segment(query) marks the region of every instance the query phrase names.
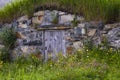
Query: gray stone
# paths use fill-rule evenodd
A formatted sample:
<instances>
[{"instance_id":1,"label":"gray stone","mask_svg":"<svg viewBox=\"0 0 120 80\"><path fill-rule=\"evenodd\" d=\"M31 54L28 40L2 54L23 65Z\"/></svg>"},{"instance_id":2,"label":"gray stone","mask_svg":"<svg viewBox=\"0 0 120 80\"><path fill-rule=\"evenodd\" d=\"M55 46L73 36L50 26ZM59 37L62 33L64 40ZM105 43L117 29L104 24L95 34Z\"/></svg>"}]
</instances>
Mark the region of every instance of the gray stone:
<instances>
[{"instance_id":1,"label":"gray stone","mask_svg":"<svg viewBox=\"0 0 120 80\"><path fill-rule=\"evenodd\" d=\"M9 24L7 23L3 25L5 29L6 28L11 28L12 26L12 24Z\"/></svg>"},{"instance_id":2,"label":"gray stone","mask_svg":"<svg viewBox=\"0 0 120 80\"><path fill-rule=\"evenodd\" d=\"M113 41L115 42L111 42L111 46L115 48L120 48L120 39L118 40Z\"/></svg>"},{"instance_id":3,"label":"gray stone","mask_svg":"<svg viewBox=\"0 0 120 80\"><path fill-rule=\"evenodd\" d=\"M36 16L38 17L33 17L32 19L32 23L35 24L41 24L43 21L44 17L42 16Z\"/></svg>"},{"instance_id":4,"label":"gray stone","mask_svg":"<svg viewBox=\"0 0 120 80\"><path fill-rule=\"evenodd\" d=\"M21 46L21 49L22 53L28 53L29 52L28 49L29 51L29 46Z\"/></svg>"},{"instance_id":5,"label":"gray stone","mask_svg":"<svg viewBox=\"0 0 120 80\"><path fill-rule=\"evenodd\" d=\"M78 36L81 36L81 28L79 27L75 27L74 30L74 34Z\"/></svg>"},{"instance_id":6,"label":"gray stone","mask_svg":"<svg viewBox=\"0 0 120 80\"><path fill-rule=\"evenodd\" d=\"M0 44L0 49L2 49L6 46Z\"/></svg>"},{"instance_id":7,"label":"gray stone","mask_svg":"<svg viewBox=\"0 0 120 80\"><path fill-rule=\"evenodd\" d=\"M41 24L41 26L48 25L52 25L52 23L43 21Z\"/></svg>"},{"instance_id":8,"label":"gray stone","mask_svg":"<svg viewBox=\"0 0 120 80\"><path fill-rule=\"evenodd\" d=\"M52 11L46 10L45 12L44 19L43 23L45 23L41 25L43 25L46 24L44 25L49 24L47 25L52 24L53 20L57 17L58 17L58 11L54 10Z\"/></svg>"},{"instance_id":9,"label":"gray stone","mask_svg":"<svg viewBox=\"0 0 120 80\"><path fill-rule=\"evenodd\" d=\"M16 34L17 38L22 39L26 39L27 37L20 32L16 32Z\"/></svg>"},{"instance_id":10,"label":"gray stone","mask_svg":"<svg viewBox=\"0 0 120 80\"><path fill-rule=\"evenodd\" d=\"M83 43L80 41L76 41L78 42L73 42L73 46L75 50L78 50L83 49Z\"/></svg>"},{"instance_id":11,"label":"gray stone","mask_svg":"<svg viewBox=\"0 0 120 80\"><path fill-rule=\"evenodd\" d=\"M90 29L96 29L97 27L97 23L93 21L94 22L86 22L84 23L87 28Z\"/></svg>"},{"instance_id":12,"label":"gray stone","mask_svg":"<svg viewBox=\"0 0 120 80\"><path fill-rule=\"evenodd\" d=\"M17 22L22 22L26 20L27 21L28 20L28 16L26 14L25 16L19 17L17 20Z\"/></svg>"},{"instance_id":13,"label":"gray stone","mask_svg":"<svg viewBox=\"0 0 120 80\"><path fill-rule=\"evenodd\" d=\"M24 40L23 45L34 46L42 46L42 41L40 40L36 40L32 41L26 42Z\"/></svg>"},{"instance_id":14,"label":"gray stone","mask_svg":"<svg viewBox=\"0 0 120 80\"><path fill-rule=\"evenodd\" d=\"M32 19L28 20L26 24L28 25L28 26L32 24L32 20L30 20Z\"/></svg>"},{"instance_id":15,"label":"gray stone","mask_svg":"<svg viewBox=\"0 0 120 80\"><path fill-rule=\"evenodd\" d=\"M99 27L96 27L100 30L103 30L105 26L103 22L101 20L100 22L98 22L97 26Z\"/></svg>"},{"instance_id":16,"label":"gray stone","mask_svg":"<svg viewBox=\"0 0 120 80\"><path fill-rule=\"evenodd\" d=\"M60 11L59 12L59 16L64 15L67 13Z\"/></svg>"},{"instance_id":17,"label":"gray stone","mask_svg":"<svg viewBox=\"0 0 120 80\"><path fill-rule=\"evenodd\" d=\"M107 34L109 32L107 31L101 31L101 34Z\"/></svg>"},{"instance_id":18,"label":"gray stone","mask_svg":"<svg viewBox=\"0 0 120 80\"><path fill-rule=\"evenodd\" d=\"M82 29L81 27L81 33L82 35L86 35L87 34L87 30L84 26Z\"/></svg>"},{"instance_id":19,"label":"gray stone","mask_svg":"<svg viewBox=\"0 0 120 80\"><path fill-rule=\"evenodd\" d=\"M104 28L105 31L108 31L112 29L118 27L116 26L120 26L120 23L116 23L112 24L106 24Z\"/></svg>"},{"instance_id":20,"label":"gray stone","mask_svg":"<svg viewBox=\"0 0 120 80\"><path fill-rule=\"evenodd\" d=\"M23 40L21 39L17 39L16 44L16 46L20 46L23 45Z\"/></svg>"},{"instance_id":21,"label":"gray stone","mask_svg":"<svg viewBox=\"0 0 120 80\"><path fill-rule=\"evenodd\" d=\"M73 39L69 36L68 36L64 38L66 39L65 40L69 41Z\"/></svg>"},{"instance_id":22,"label":"gray stone","mask_svg":"<svg viewBox=\"0 0 120 80\"><path fill-rule=\"evenodd\" d=\"M86 35L87 34L88 26L86 26L86 23L81 23L77 25L79 26L78 27L82 28L81 29L81 35Z\"/></svg>"},{"instance_id":23,"label":"gray stone","mask_svg":"<svg viewBox=\"0 0 120 80\"><path fill-rule=\"evenodd\" d=\"M28 34L29 39L33 40L34 39L36 38L36 32L32 32L34 33Z\"/></svg>"},{"instance_id":24,"label":"gray stone","mask_svg":"<svg viewBox=\"0 0 120 80\"><path fill-rule=\"evenodd\" d=\"M23 40L23 44L27 43L28 41L29 40L25 39Z\"/></svg>"},{"instance_id":25,"label":"gray stone","mask_svg":"<svg viewBox=\"0 0 120 80\"><path fill-rule=\"evenodd\" d=\"M42 36L43 32L37 32L36 34L36 38L42 38Z\"/></svg>"},{"instance_id":26,"label":"gray stone","mask_svg":"<svg viewBox=\"0 0 120 80\"><path fill-rule=\"evenodd\" d=\"M87 27L86 24L87 23L80 23L79 22L78 27L82 28L83 27Z\"/></svg>"},{"instance_id":27,"label":"gray stone","mask_svg":"<svg viewBox=\"0 0 120 80\"><path fill-rule=\"evenodd\" d=\"M74 17L76 16L69 14L65 15L60 16L60 17L59 21L60 19L59 24L64 24L69 22L69 23L74 20Z\"/></svg>"},{"instance_id":28,"label":"gray stone","mask_svg":"<svg viewBox=\"0 0 120 80\"><path fill-rule=\"evenodd\" d=\"M18 26L19 22L18 23L15 19L12 23L12 28L14 28L16 30Z\"/></svg>"},{"instance_id":29,"label":"gray stone","mask_svg":"<svg viewBox=\"0 0 120 80\"><path fill-rule=\"evenodd\" d=\"M109 41L113 41L117 39L117 40L120 39L120 27L116 27L118 28L115 28L109 31L108 33L108 37Z\"/></svg>"},{"instance_id":30,"label":"gray stone","mask_svg":"<svg viewBox=\"0 0 120 80\"><path fill-rule=\"evenodd\" d=\"M111 46L115 47L120 48L120 26L118 26L118 27L113 29L108 32L107 37L110 44L111 42Z\"/></svg>"},{"instance_id":31,"label":"gray stone","mask_svg":"<svg viewBox=\"0 0 120 80\"><path fill-rule=\"evenodd\" d=\"M19 23L18 27L26 29L24 28L28 28L28 25L23 23L24 22L19 22Z\"/></svg>"},{"instance_id":32,"label":"gray stone","mask_svg":"<svg viewBox=\"0 0 120 80\"><path fill-rule=\"evenodd\" d=\"M23 31L19 31L22 32L23 35L31 34L32 32L30 30L27 30Z\"/></svg>"},{"instance_id":33,"label":"gray stone","mask_svg":"<svg viewBox=\"0 0 120 80\"><path fill-rule=\"evenodd\" d=\"M91 29L90 31L89 29L87 35L90 36L94 36L96 32L96 29Z\"/></svg>"}]
</instances>

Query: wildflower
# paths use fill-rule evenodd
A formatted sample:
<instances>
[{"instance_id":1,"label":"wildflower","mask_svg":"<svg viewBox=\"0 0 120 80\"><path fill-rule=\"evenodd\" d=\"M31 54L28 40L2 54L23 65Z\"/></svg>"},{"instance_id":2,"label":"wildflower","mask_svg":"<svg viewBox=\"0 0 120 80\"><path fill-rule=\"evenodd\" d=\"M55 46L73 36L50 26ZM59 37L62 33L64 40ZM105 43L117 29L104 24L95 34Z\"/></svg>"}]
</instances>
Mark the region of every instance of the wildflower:
<instances>
[{"instance_id":1,"label":"wildflower","mask_svg":"<svg viewBox=\"0 0 120 80\"><path fill-rule=\"evenodd\" d=\"M78 51L81 51L81 49L78 49Z\"/></svg>"},{"instance_id":2,"label":"wildflower","mask_svg":"<svg viewBox=\"0 0 120 80\"><path fill-rule=\"evenodd\" d=\"M0 65L4 64L3 63L3 61L0 61Z\"/></svg>"},{"instance_id":3,"label":"wildflower","mask_svg":"<svg viewBox=\"0 0 120 80\"><path fill-rule=\"evenodd\" d=\"M112 49L114 48L110 48L110 51L114 50Z\"/></svg>"},{"instance_id":4,"label":"wildflower","mask_svg":"<svg viewBox=\"0 0 120 80\"><path fill-rule=\"evenodd\" d=\"M49 66L52 67L52 64Z\"/></svg>"},{"instance_id":5,"label":"wildflower","mask_svg":"<svg viewBox=\"0 0 120 80\"><path fill-rule=\"evenodd\" d=\"M88 52L90 50L87 49L86 51Z\"/></svg>"},{"instance_id":6,"label":"wildflower","mask_svg":"<svg viewBox=\"0 0 120 80\"><path fill-rule=\"evenodd\" d=\"M60 74L61 73L57 73L58 77Z\"/></svg>"},{"instance_id":7,"label":"wildflower","mask_svg":"<svg viewBox=\"0 0 120 80\"><path fill-rule=\"evenodd\" d=\"M85 49L85 47L82 48Z\"/></svg>"},{"instance_id":8,"label":"wildflower","mask_svg":"<svg viewBox=\"0 0 120 80\"><path fill-rule=\"evenodd\" d=\"M2 68L3 61L0 61L0 68Z\"/></svg>"}]
</instances>

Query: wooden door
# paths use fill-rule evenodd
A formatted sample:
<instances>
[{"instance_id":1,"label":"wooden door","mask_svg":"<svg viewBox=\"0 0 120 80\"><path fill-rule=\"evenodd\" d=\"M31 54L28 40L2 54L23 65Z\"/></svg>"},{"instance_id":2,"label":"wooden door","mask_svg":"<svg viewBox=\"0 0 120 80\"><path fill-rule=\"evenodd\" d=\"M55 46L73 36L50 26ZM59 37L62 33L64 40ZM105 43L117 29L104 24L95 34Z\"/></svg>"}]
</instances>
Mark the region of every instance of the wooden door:
<instances>
[{"instance_id":1,"label":"wooden door","mask_svg":"<svg viewBox=\"0 0 120 80\"><path fill-rule=\"evenodd\" d=\"M54 58L59 54L57 53L62 53L64 56L66 53L65 40L64 36L65 38L65 31L61 30L47 30L49 31L45 31L45 49L46 47L45 52L45 60L47 60L51 55L51 58L55 59Z\"/></svg>"}]
</instances>

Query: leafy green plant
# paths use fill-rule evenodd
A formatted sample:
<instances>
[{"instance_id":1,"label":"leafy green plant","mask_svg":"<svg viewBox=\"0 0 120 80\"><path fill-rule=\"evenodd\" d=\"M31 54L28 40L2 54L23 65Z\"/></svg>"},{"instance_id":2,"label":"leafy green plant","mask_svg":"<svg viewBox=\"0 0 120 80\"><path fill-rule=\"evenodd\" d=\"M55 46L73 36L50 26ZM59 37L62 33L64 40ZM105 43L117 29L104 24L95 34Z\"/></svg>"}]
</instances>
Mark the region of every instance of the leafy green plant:
<instances>
[{"instance_id":1,"label":"leafy green plant","mask_svg":"<svg viewBox=\"0 0 120 80\"><path fill-rule=\"evenodd\" d=\"M77 20L77 15L75 15L74 20L73 18L72 25L73 27L77 27L79 22L79 20Z\"/></svg>"},{"instance_id":2,"label":"leafy green plant","mask_svg":"<svg viewBox=\"0 0 120 80\"><path fill-rule=\"evenodd\" d=\"M9 62L10 61L10 57L9 50L6 48L2 48L0 51L0 60L4 62Z\"/></svg>"},{"instance_id":3,"label":"leafy green plant","mask_svg":"<svg viewBox=\"0 0 120 80\"><path fill-rule=\"evenodd\" d=\"M101 43L101 46L105 48L103 49L107 49L107 51L110 47L109 42L108 44L108 40L106 36L102 36L102 40L103 39Z\"/></svg>"},{"instance_id":4,"label":"leafy green plant","mask_svg":"<svg viewBox=\"0 0 120 80\"><path fill-rule=\"evenodd\" d=\"M92 40L93 39L88 39L90 38L83 40L83 42L85 49L92 50L94 47L95 46Z\"/></svg>"},{"instance_id":5,"label":"leafy green plant","mask_svg":"<svg viewBox=\"0 0 120 80\"><path fill-rule=\"evenodd\" d=\"M0 39L2 42L2 43L5 47L4 48L0 50L1 54L0 55L0 59L5 62L11 61L10 60L10 50L14 48L14 44L16 41L16 34L12 28L3 28L0 33Z\"/></svg>"},{"instance_id":6,"label":"leafy green plant","mask_svg":"<svg viewBox=\"0 0 120 80\"><path fill-rule=\"evenodd\" d=\"M8 49L10 49L14 47L14 43L15 43L17 38L16 35L16 34L12 28L3 28L0 33L0 39L5 47Z\"/></svg>"},{"instance_id":7,"label":"leafy green plant","mask_svg":"<svg viewBox=\"0 0 120 80\"><path fill-rule=\"evenodd\" d=\"M54 24L58 24L59 20L57 16L56 15L53 19L52 23Z\"/></svg>"}]
</instances>

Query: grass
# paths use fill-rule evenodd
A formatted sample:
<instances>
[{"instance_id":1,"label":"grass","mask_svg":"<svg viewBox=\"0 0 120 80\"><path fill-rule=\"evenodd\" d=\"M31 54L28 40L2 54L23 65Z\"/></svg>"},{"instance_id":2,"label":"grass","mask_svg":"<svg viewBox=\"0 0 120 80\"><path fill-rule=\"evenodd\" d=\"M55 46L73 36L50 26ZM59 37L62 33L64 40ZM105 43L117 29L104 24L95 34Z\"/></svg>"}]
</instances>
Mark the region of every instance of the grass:
<instances>
[{"instance_id":1,"label":"grass","mask_svg":"<svg viewBox=\"0 0 120 80\"><path fill-rule=\"evenodd\" d=\"M78 14L83 15L86 19L87 20L97 20L97 21L101 20L105 22L106 23L110 23L119 22L120 20L120 0L21 0L17 1L17 0L15 2L10 4L6 6L2 9L0 11L0 22L10 22L14 20L12 19L16 19L19 16L26 14L30 16L31 17L34 11L38 10L42 10L43 8L43 10L48 9L50 10L55 9L64 11L71 12L75 14L77 13Z\"/></svg>"},{"instance_id":2,"label":"grass","mask_svg":"<svg viewBox=\"0 0 120 80\"><path fill-rule=\"evenodd\" d=\"M16 62L6 63L0 62L0 80L119 80L120 78L120 53L119 55L120 51L118 50L114 50L111 48L107 50L106 49L102 50L99 48L95 48L91 50L87 49L83 50L85 51L78 50L75 55L68 55L67 58L63 57L64 56L59 55L59 59L54 61L49 60L48 62L44 63L33 55L29 56L31 57L26 58L22 57L15 61Z\"/></svg>"},{"instance_id":3,"label":"grass","mask_svg":"<svg viewBox=\"0 0 120 80\"><path fill-rule=\"evenodd\" d=\"M9 62L10 60L10 51L14 49L16 40L17 39L16 34L13 28L7 28L7 26L3 26L5 27L1 29L0 34L0 39L1 43L5 46L2 48L0 48L0 58L2 61Z\"/></svg>"},{"instance_id":4,"label":"grass","mask_svg":"<svg viewBox=\"0 0 120 80\"><path fill-rule=\"evenodd\" d=\"M8 47L8 49L13 47L16 41L17 37L16 38L16 34L14 30L15 29L9 28L8 29L5 25L4 28L1 30L0 35L0 42L1 40L3 44L7 49Z\"/></svg>"}]
</instances>

